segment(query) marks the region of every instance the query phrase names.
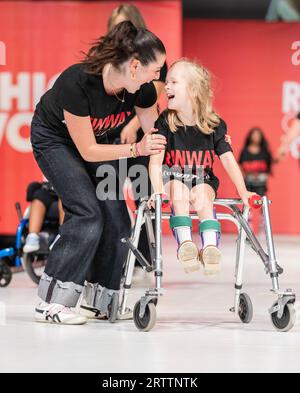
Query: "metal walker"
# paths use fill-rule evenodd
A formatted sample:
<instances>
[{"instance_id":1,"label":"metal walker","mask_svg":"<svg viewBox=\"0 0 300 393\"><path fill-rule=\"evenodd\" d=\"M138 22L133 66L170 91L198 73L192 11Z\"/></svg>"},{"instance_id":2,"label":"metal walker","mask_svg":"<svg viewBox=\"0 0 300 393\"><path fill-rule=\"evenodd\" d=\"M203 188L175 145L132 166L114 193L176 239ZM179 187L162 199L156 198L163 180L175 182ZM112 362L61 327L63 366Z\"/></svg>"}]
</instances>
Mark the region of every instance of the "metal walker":
<instances>
[{"instance_id":1,"label":"metal walker","mask_svg":"<svg viewBox=\"0 0 300 393\"><path fill-rule=\"evenodd\" d=\"M250 209L242 204L241 199L216 199L214 205L224 206L229 209L230 213L217 213L217 219L230 221L235 224L238 230L235 273L235 289L234 304L230 311L238 315L242 323L251 323L253 312L251 299L246 293L242 293L245 246L247 242L258 255L263 263L266 273L270 275L272 286L271 290L278 297L269 310L273 326L279 331L289 331L294 325L296 320L295 295L291 289L280 290L279 283L279 276L283 271L276 261L271 225L269 207L270 201L265 196L254 203L262 206L267 248L266 252L249 226L248 219ZM137 211L136 221L131 238L122 239L122 242L127 244L129 250L125 268L125 273L123 285L121 289L121 297L119 313L120 320L128 311L127 304L129 291L131 287L135 258L147 272L154 272L155 280L155 286L146 290L144 296L134 305L133 316L135 325L139 331L149 331L154 327L156 320L156 307L159 297L166 293L162 286L163 267L162 252L162 219L169 219L172 214L162 212L162 196L157 194L155 200L155 214L148 207L146 198L142 199ZM147 261L137 248L141 229L144 223L146 227L151 255L151 262ZM191 213L191 219L198 219L198 215ZM151 221L155 217L155 234ZM243 205L242 210L238 206Z\"/></svg>"}]
</instances>

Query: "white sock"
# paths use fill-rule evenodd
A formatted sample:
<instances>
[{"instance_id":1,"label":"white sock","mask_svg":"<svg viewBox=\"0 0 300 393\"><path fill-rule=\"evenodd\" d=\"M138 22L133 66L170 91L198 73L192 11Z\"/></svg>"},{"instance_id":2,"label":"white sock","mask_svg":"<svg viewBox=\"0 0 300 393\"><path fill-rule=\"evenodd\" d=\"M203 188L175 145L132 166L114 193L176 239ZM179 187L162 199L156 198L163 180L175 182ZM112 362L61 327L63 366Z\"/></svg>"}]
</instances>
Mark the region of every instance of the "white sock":
<instances>
[{"instance_id":1,"label":"white sock","mask_svg":"<svg viewBox=\"0 0 300 393\"><path fill-rule=\"evenodd\" d=\"M191 228L188 226L183 226L179 227L175 227L174 229L178 243L181 244L185 241L192 241L192 239Z\"/></svg>"},{"instance_id":2,"label":"white sock","mask_svg":"<svg viewBox=\"0 0 300 393\"><path fill-rule=\"evenodd\" d=\"M202 247L204 248L209 245L212 245L217 246L217 233L216 231L208 230L209 231L201 232ZM200 221L203 222L208 221L204 219L204 220ZM211 220L210 218L209 221Z\"/></svg>"},{"instance_id":3,"label":"white sock","mask_svg":"<svg viewBox=\"0 0 300 393\"><path fill-rule=\"evenodd\" d=\"M217 233L214 231L206 231L202 233L202 237L203 247L204 248L208 245L212 245L217 246Z\"/></svg>"}]
</instances>

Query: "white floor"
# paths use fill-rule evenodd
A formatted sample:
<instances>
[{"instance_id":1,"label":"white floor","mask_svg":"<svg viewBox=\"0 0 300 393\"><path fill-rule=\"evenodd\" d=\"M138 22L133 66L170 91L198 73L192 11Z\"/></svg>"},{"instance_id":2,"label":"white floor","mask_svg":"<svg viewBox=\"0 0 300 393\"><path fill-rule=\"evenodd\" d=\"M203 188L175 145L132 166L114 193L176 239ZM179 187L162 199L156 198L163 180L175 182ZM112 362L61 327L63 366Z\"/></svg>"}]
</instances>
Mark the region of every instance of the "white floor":
<instances>
[{"instance_id":1,"label":"white floor","mask_svg":"<svg viewBox=\"0 0 300 393\"><path fill-rule=\"evenodd\" d=\"M276 298L269 290L271 286L270 278L264 272L263 265L252 250L248 249L246 255L245 280L244 290L251 296L254 308L254 318L250 325L244 325L228 311L233 301L233 274L235 262L235 238L231 236L223 236L222 250L223 254L222 273L216 278L207 278L198 272L190 275L184 273L176 260L175 242L170 238L164 239L164 285L168 292L160 300L157 309L157 323L151 332L145 333L137 331L132 321L121 321L115 324L110 324L106 321L94 321L82 326L62 326L34 323L33 318L33 309L37 300L35 287L23 272L15 274L12 283L6 288L0 288L0 372L146 372L150 373L173 372L300 372L300 330L298 326L288 333L280 333L274 330L267 310ZM300 299L300 237L275 237L277 261L286 269L280 280L282 289L292 288ZM131 293L132 305L143 292L140 284Z\"/></svg>"}]
</instances>

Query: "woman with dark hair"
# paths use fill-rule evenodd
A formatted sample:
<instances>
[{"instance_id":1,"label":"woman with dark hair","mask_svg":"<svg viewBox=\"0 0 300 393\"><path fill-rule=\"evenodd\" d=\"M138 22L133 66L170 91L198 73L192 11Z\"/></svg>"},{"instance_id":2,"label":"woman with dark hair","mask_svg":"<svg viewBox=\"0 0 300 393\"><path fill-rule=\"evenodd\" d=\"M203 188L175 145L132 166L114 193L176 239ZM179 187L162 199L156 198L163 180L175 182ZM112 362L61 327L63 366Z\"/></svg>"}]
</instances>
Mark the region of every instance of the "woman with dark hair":
<instances>
[{"instance_id":1,"label":"woman with dark hair","mask_svg":"<svg viewBox=\"0 0 300 393\"><path fill-rule=\"evenodd\" d=\"M49 91L41 98L32 121L31 134L34 155L41 169L54 188L61 199L65 213L65 218L60 230L60 237L56 242L50 254L46 268L40 282L38 293L42 301L36 308L36 321L70 324L83 324L88 320L73 311L83 290L86 302L93 305L99 312L114 320L116 316L121 275L126 249L119 240L130 234L130 223L125 202L117 187L108 190L109 200L99 186L107 167L101 162L109 160L110 168L115 168L116 175L113 183L117 182L117 159L156 154L165 148L166 139L156 134L152 128L157 116L157 95L152 80L157 79L166 57L164 45L154 34L145 29L136 29L131 22L122 22L94 44L86 55L82 63L73 65L63 72ZM139 143L127 143L120 145L110 145L108 135L116 128L122 125L134 109L146 134Z\"/></svg>"},{"instance_id":2,"label":"woman with dark hair","mask_svg":"<svg viewBox=\"0 0 300 393\"><path fill-rule=\"evenodd\" d=\"M135 207L138 207L141 197L148 197L152 194L151 189L151 183L148 174L149 156L141 156L136 159L131 158L127 159L127 171L121 181L123 184L125 181L125 175L129 177L132 183L132 192L135 202ZM136 28L147 28L143 16L137 7L132 4L124 3L115 8L114 8L108 21L108 31L110 31L118 24L124 21L129 21L133 23ZM139 142L143 137L143 130L142 130L137 116L133 110L130 116L127 120L123 127L115 130L108 136L111 143L128 143ZM151 260L148 238L145 226L143 224L141 231L139 241L138 248L142 253L145 258L149 261ZM167 70L167 64L165 62L160 72L159 78L153 81L157 93L157 97L159 98L164 89ZM138 261L136 261L136 268L134 272L135 277L142 278L146 276L146 271L142 269ZM134 169L138 169L137 165L140 165L139 169L144 169L143 173L148 175L143 175L143 187L139 186L136 190L134 186L136 182L141 176L141 171ZM152 221L153 225L154 227L154 221Z\"/></svg>"},{"instance_id":3,"label":"woman with dark hair","mask_svg":"<svg viewBox=\"0 0 300 393\"><path fill-rule=\"evenodd\" d=\"M267 183L268 175L270 174L273 160L272 155L268 147L268 143L261 128L257 127L252 127L248 133L239 160L245 179L246 187L248 191L254 192L262 196L266 194L267 190Z\"/></svg>"}]
</instances>

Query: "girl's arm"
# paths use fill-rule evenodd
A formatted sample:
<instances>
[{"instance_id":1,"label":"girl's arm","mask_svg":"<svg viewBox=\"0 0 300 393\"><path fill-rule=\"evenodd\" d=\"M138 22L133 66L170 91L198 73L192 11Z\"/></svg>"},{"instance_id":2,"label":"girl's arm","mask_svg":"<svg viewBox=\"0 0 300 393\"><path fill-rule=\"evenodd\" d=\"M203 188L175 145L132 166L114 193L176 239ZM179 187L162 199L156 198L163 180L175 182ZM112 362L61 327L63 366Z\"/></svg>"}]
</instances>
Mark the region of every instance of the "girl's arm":
<instances>
[{"instance_id":1,"label":"girl's arm","mask_svg":"<svg viewBox=\"0 0 300 393\"><path fill-rule=\"evenodd\" d=\"M79 152L84 160L90 162L98 162L118 159L132 156L132 146L129 144L119 145L97 144L91 124L89 116L83 117L74 115L64 110L64 116L69 133ZM161 135L153 134L153 131L150 126L147 133L139 144L138 152L142 155L148 155L157 154L164 149L166 142L165 138ZM147 124L151 125L150 120Z\"/></svg>"},{"instance_id":2,"label":"girl's arm","mask_svg":"<svg viewBox=\"0 0 300 393\"><path fill-rule=\"evenodd\" d=\"M153 186L154 194L159 194L157 193L164 194L165 192L163 182L163 178L162 167L165 151L164 153L164 149L161 153L151 157L150 159L149 166L149 174L152 186Z\"/></svg>"},{"instance_id":3,"label":"girl's arm","mask_svg":"<svg viewBox=\"0 0 300 393\"><path fill-rule=\"evenodd\" d=\"M237 162L236 161L234 155L230 152L226 152L220 156L220 159L223 166L234 184L244 204L249 207L249 204L248 199L253 195L255 195L255 193L247 191L242 173Z\"/></svg>"}]
</instances>

